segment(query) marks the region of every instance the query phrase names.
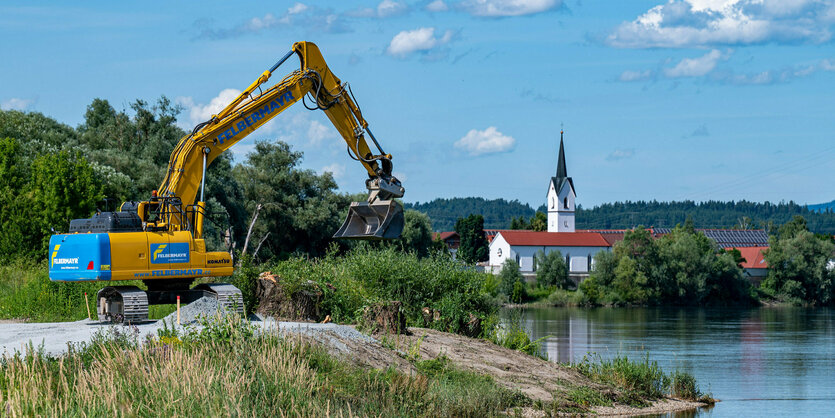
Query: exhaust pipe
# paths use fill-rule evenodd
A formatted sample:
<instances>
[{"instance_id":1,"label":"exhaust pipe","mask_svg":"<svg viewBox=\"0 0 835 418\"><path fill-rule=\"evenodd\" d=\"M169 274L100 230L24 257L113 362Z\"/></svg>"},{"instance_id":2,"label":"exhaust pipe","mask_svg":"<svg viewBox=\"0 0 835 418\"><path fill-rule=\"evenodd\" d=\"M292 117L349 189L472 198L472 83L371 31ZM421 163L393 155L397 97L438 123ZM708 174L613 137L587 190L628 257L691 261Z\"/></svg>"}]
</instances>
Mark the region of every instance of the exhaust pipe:
<instances>
[{"instance_id":1,"label":"exhaust pipe","mask_svg":"<svg viewBox=\"0 0 835 418\"><path fill-rule=\"evenodd\" d=\"M399 238L404 226L404 215L402 205L396 201L392 200L377 200L372 203L364 202L351 202L347 218L338 231L334 234L333 238L339 238L369 240L394 239Z\"/></svg>"}]
</instances>

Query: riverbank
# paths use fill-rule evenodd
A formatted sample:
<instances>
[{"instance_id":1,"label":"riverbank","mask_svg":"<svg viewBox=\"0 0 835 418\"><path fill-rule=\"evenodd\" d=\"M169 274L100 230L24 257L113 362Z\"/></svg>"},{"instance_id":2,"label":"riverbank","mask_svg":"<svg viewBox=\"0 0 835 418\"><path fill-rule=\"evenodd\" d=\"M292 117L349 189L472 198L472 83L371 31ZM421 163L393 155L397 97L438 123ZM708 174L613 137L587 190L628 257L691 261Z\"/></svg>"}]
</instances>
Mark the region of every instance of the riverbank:
<instances>
[{"instance_id":1,"label":"riverbank","mask_svg":"<svg viewBox=\"0 0 835 418\"><path fill-rule=\"evenodd\" d=\"M702 403L639 395L634 389L600 383L582 374L577 368L553 363L479 339L422 328L409 328L410 335L364 335L351 326L277 321L270 318L258 318L242 324L222 320L187 329L166 327L158 321L131 327L114 327L90 321L46 324L0 324L1 345L7 350L0 372L0 401L13 413L43 415L84 414L111 411L114 404L125 414L215 414L236 411L243 415L271 415L291 407L309 413L389 415L491 415L520 412L530 417L553 413L640 414L669 412L700 407ZM119 382L123 389L103 396L93 382ZM33 350L21 357L8 356L8 351L25 350L29 342ZM18 333L20 327L38 327L27 334ZM65 382L57 387L40 387L49 382ZM184 407L169 405L173 395ZM133 405L147 405L136 411ZM195 388L183 386L189 381Z\"/></svg>"}]
</instances>

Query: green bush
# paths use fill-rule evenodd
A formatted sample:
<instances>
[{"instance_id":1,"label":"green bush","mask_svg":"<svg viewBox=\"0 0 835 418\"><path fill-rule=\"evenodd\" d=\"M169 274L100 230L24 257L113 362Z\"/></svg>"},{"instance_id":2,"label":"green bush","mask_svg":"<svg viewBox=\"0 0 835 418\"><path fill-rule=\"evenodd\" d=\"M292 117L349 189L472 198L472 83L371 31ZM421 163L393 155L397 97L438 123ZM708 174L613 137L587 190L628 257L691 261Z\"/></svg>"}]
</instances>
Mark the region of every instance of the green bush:
<instances>
[{"instance_id":1,"label":"green bush","mask_svg":"<svg viewBox=\"0 0 835 418\"><path fill-rule=\"evenodd\" d=\"M591 356L584 356L583 360L573 366L583 374L595 381L614 385L650 398L662 397L670 384L670 379L658 365L656 361L650 361L648 353L642 361L634 361L625 356L617 356L610 360L604 360L599 355Z\"/></svg>"},{"instance_id":2,"label":"green bush","mask_svg":"<svg viewBox=\"0 0 835 418\"><path fill-rule=\"evenodd\" d=\"M483 320L497 312L495 305L491 304L489 290L496 287L490 274L481 273L442 254L435 254L420 258L415 253L404 253L392 248L375 249L366 247L360 247L342 256L331 254L319 259L297 257L258 267L260 271L268 270L280 277L280 283L289 294L311 280L323 293L320 309L323 315L330 315L335 322L348 323L357 321L364 306L374 302L397 300L401 302L409 326L423 326L422 308L426 307L440 311L440 320L432 322L432 327L443 331L458 332L463 331L472 314ZM240 277L253 283L258 274L247 274Z\"/></svg>"}]
</instances>

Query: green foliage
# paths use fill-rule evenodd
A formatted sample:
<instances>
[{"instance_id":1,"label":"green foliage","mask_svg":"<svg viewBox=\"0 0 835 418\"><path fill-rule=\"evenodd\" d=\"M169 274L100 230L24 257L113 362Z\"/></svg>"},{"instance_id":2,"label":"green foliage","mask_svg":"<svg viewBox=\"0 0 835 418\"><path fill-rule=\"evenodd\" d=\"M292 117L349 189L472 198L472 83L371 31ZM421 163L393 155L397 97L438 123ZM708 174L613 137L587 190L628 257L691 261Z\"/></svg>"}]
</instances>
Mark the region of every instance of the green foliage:
<instances>
[{"instance_id":1,"label":"green foliage","mask_svg":"<svg viewBox=\"0 0 835 418\"><path fill-rule=\"evenodd\" d=\"M100 181L87 160L77 154L64 151L36 156L30 159L26 156L20 143L16 139L7 138L0 140L0 190L3 194L5 202L0 208L0 224L3 228L3 233L0 237L0 263L18 257L45 258L51 229L67 230L70 219L87 216L95 210L97 202L102 198Z\"/></svg>"},{"instance_id":2,"label":"green foliage","mask_svg":"<svg viewBox=\"0 0 835 418\"><path fill-rule=\"evenodd\" d=\"M672 374L671 379L670 392L673 397L686 400L695 401L704 401L710 403L714 402L709 394L705 394L701 392L694 376L687 372L677 370Z\"/></svg>"},{"instance_id":3,"label":"green foliage","mask_svg":"<svg viewBox=\"0 0 835 418\"><path fill-rule=\"evenodd\" d=\"M261 266L261 270L268 270L280 277L282 286L290 293L311 280L323 294L320 309L323 315L330 315L335 322L354 322L358 320L363 307L373 302L396 300L401 301L403 311L410 326L423 326L422 308L426 307L441 311L440 320L432 322L432 327L443 331L454 332L465 332L471 314L484 320L495 313L495 306L490 303L488 293L483 290L490 286L486 283L493 278L488 274L479 273L443 255L434 254L420 259L415 253L402 253L393 248L376 249L360 247L339 258L333 254L317 259L298 257Z\"/></svg>"},{"instance_id":4,"label":"green foliage","mask_svg":"<svg viewBox=\"0 0 835 418\"><path fill-rule=\"evenodd\" d=\"M520 310L511 310L503 319L488 335L488 339L494 343L501 346L545 359L547 359L541 349L542 342L549 337L547 335L536 340L532 340L529 332L524 326Z\"/></svg>"},{"instance_id":5,"label":"green foliage","mask_svg":"<svg viewBox=\"0 0 835 418\"><path fill-rule=\"evenodd\" d=\"M670 233L658 239L653 238L647 229L637 229L625 232L624 240L615 245L612 254L600 253L595 257L595 268L591 275L592 281L583 289L587 303L594 304L605 298L616 304L675 304L680 305L731 304L750 303L750 286L732 254L716 247L714 243L700 232L693 231L692 225L675 227Z\"/></svg>"},{"instance_id":6,"label":"green foliage","mask_svg":"<svg viewBox=\"0 0 835 418\"><path fill-rule=\"evenodd\" d=\"M584 296L585 300L584 299L585 304L592 306L598 305L603 296L603 292L595 277L592 276L580 282L579 289Z\"/></svg>"},{"instance_id":7,"label":"green foliage","mask_svg":"<svg viewBox=\"0 0 835 418\"><path fill-rule=\"evenodd\" d=\"M768 275L761 285L764 290L780 299L798 304L804 303L827 305L835 303L835 273L827 265L835 249L835 245L828 238L820 239L806 229L804 224L798 220L794 220L780 228L780 237L771 237L769 249L765 254L765 259L770 268Z\"/></svg>"},{"instance_id":8,"label":"green foliage","mask_svg":"<svg viewBox=\"0 0 835 418\"><path fill-rule=\"evenodd\" d=\"M516 200L509 201L502 199L489 200L474 197L456 198L446 199L440 198L424 203L406 203L405 208L419 211L428 215L432 220L432 226L434 231L449 231L453 229L457 219L466 217L472 214L481 214L484 218L484 227L493 229L506 228L514 218L519 217L526 219L534 215L534 211L528 204L524 204ZM516 229L527 229L525 228L512 228Z\"/></svg>"},{"instance_id":9,"label":"green foliage","mask_svg":"<svg viewBox=\"0 0 835 418\"><path fill-rule=\"evenodd\" d=\"M480 215L471 214L465 218L460 218L456 221L455 230L458 234L460 238L460 244L457 253L458 258L468 263L474 263L487 260L489 256L489 249L487 240L484 231L484 218Z\"/></svg>"},{"instance_id":10,"label":"green foliage","mask_svg":"<svg viewBox=\"0 0 835 418\"><path fill-rule=\"evenodd\" d=\"M579 363L572 365L581 373L595 381L616 386L648 398L657 398L663 396L670 386L671 379L663 371L655 361L650 361L648 353L643 360L637 361L631 360L626 356L617 356L611 359L603 359L599 355L585 356Z\"/></svg>"},{"instance_id":11,"label":"green foliage","mask_svg":"<svg viewBox=\"0 0 835 418\"><path fill-rule=\"evenodd\" d=\"M303 154L291 150L289 145L283 142L270 143L261 141L256 143L254 151L248 154L246 160L233 168L233 174L241 188L248 213L253 214L257 204L263 205L250 240L249 253L262 260L274 257L284 258L293 253L323 255L331 241L331 236L342 224L343 208L347 208L349 201L347 196L335 193L337 186L331 174L318 175L311 170L298 169ZM258 241L267 237L258 254L254 254Z\"/></svg>"},{"instance_id":12,"label":"green foliage","mask_svg":"<svg viewBox=\"0 0 835 418\"><path fill-rule=\"evenodd\" d=\"M400 238L396 240L390 241L392 245L404 252L413 252L420 257L427 257L433 248L431 222L428 216L418 211L409 209L404 211L404 227Z\"/></svg>"},{"instance_id":13,"label":"green foliage","mask_svg":"<svg viewBox=\"0 0 835 418\"><path fill-rule=\"evenodd\" d=\"M499 292L509 297L513 294L516 283L524 284L524 278L520 271L520 266L513 260L509 259L505 261L499 274Z\"/></svg>"},{"instance_id":14,"label":"green foliage","mask_svg":"<svg viewBox=\"0 0 835 418\"><path fill-rule=\"evenodd\" d=\"M535 254L536 272L537 283L541 286L555 286L562 289L570 287L573 283L569 280L568 273L568 268L565 261L565 258L560 251L556 250L546 253L541 250Z\"/></svg>"},{"instance_id":15,"label":"green foliage","mask_svg":"<svg viewBox=\"0 0 835 418\"><path fill-rule=\"evenodd\" d=\"M832 208L810 208L793 202L761 203L741 200L727 202L711 201L703 202L685 201L669 202L647 201L633 201L607 203L588 209L578 205L576 215L578 229L628 229L640 225L671 228L678 224L685 224L688 214L697 228L714 228L765 229L770 233L776 232L775 226L788 222L797 214L807 219L810 230L827 235L835 235L835 219ZM545 204L536 209L517 201L489 200L478 198L454 198L450 199L436 199L429 202L412 204L407 206L427 214L433 219L433 229L438 230L450 230L458 217L464 217L471 213L481 213L485 218L485 227L493 229L507 228L514 229L531 229L529 219L535 215L535 210L546 212Z\"/></svg>"}]
</instances>

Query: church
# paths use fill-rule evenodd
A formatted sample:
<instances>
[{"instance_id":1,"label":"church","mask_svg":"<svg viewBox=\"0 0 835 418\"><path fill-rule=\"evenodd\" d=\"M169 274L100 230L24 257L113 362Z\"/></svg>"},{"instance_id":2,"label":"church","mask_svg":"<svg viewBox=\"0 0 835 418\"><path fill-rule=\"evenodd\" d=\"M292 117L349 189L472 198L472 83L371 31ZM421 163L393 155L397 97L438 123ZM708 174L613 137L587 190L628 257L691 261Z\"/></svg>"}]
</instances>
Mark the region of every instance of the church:
<instances>
[{"instance_id":1,"label":"church","mask_svg":"<svg viewBox=\"0 0 835 418\"><path fill-rule=\"evenodd\" d=\"M520 270L527 280L534 280L537 269L535 255L541 251L547 253L558 251L564 256L569 270L569 276L576 284L585 279L594 268L594 256L601 251L611 251L614 244L623 239L626 230L575 230L575 207L576 192L573 180L567 173L563 136L561 131L558 160L555 176L550 177L546 196L547 214L547 232L539 232L527 230L485 230L489 243L489 260L484 270L497 274L507 260L514 260L520 266ZM736 248L752 254L761 254L768 245L768 234L763 230L697 229L721 247L727 249ZM753 266L743 265L746 275L753 280L760 279L767 267L760 257L758 263ZM669 232L670 228L648 228L653 237L657 238Z\"/></svg>"}]
</instances>

